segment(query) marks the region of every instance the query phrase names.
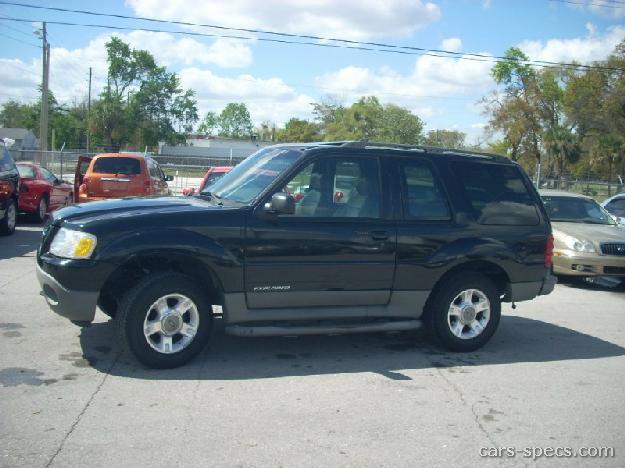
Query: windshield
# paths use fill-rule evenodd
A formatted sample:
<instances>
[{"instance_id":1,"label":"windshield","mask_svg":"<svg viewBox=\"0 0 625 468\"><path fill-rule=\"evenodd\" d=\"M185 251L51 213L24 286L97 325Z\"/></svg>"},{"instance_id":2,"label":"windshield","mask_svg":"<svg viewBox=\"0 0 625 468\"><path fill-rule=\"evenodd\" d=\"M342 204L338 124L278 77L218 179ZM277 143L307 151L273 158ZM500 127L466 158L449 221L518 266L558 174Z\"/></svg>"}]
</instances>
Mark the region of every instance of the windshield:
<instances>
[{"instance_id":1,"label":"windshield","mask_svg":"<svg viewBox=\"0 0 625 468\"><path fill-rule=\"evenodd\" d=\"M224 199L247 204L255 198L298 159L301 154L299 150L271 147L267 147L250 156L219 180L202 191L202 193L211 193L220 199Z\"/></svg>"},{"instance_id":2,"label":"windshield","mask_svg":"<svg viewBox=\"0 0 625 468\"><path fill-rule=\"evenodd\" d=\"M558 222L570 222L591 224L614 225L615 223L611 216L595 201L587 199L570 197L542 197L547 212L551 221Z\"/></svg>"}]
</instances>

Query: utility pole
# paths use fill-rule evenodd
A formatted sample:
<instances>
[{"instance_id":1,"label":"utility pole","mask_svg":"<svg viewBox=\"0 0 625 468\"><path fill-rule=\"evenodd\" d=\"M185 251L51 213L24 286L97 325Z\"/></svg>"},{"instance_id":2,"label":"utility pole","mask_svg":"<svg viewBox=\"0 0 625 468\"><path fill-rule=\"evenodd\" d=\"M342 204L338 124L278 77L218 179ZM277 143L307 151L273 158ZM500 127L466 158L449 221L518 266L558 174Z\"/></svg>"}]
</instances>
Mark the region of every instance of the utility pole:
<instances>
[{"instance_id":1,"label":"utility pole","mask_svg":"<svg viewBox=\"0 0 625 468\"><path fill-rule=\"evenodd\" d=\"M42 36L43 59L42 82L41 111L40 116L40 142L41 158L43 163L43 151L48 151L48 108L49 102L48 98L49 70L50 47L47 38L46 23L43 21Z\"/></svg>"},{"instance_id":2,"label":"utility pole","mask_svg":"<svg viewBox=\"0 0 625 468\"><path fill-rule=\"evenodd\" d=\"M88 103L87 126L87 141L86 145L87 153L91 152L90 151L90 128L89 124L90 120L91 100L91 94L92 72L92 67L90 67L89 70L89 78L88 99Z\"/></svg>"}]
</instances>

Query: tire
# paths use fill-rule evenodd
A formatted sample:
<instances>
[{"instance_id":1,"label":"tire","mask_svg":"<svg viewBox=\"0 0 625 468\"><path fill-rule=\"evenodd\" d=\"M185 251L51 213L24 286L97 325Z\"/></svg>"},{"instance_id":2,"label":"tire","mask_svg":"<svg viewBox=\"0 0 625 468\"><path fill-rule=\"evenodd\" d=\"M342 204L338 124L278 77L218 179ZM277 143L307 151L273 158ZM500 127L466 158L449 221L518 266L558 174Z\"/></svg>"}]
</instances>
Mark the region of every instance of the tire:
<instances>
[{"instance_id":1,"label":"tire","mask_svg":"<svg viewBox=\"0 0 625 468\"><path fill-rule=\"evenodd\" d=\"M42 223L45 219L48 209L48 202L46 197L42 196L39 201L37 207L37 211L32 215L34 220L38 223Z\"/></svg>"},{"instance_id":2,"label":"tire","mask_svg":"<svg viewBox=\"0 0 625 468\"><path fill-rule=\"evenodd\" d=\"M15 200L10 200L6 208L4 216L0 222L0 235L12 235L15 231L17 219L17 204Z\"/></svg>"},{"instance_id":3,"label":"tire","mask_svg":"<svg viewBox=\"0 0 625 468\"><path fill-rule=\"evenodd\" d=\"M163 369L179 367L194 358L207 344L213 321L212 307L206 294L187 276L172 272L151 274L124 295L117 312L118 334L122 348L130 350L137 360L148 367ZM161 313L157 309L157 302L163 300L166 307L161 306ZM144 332L145 326L156 332L150 335ZM180 307L181 314L175 312L176 305ZM168 334L164 329L169 328Z\"/></svg>"},{"instance_id":4,"label":"tire","mask_svg":"<svg viewBox=\"0 0 625 468\"><path fill-rule=\"evenodd\" d=\"M476 350L488 342L497 329L501 314L501 299L496 287L492 281L479 273L467 272L447 279L436 287L426 312L425 321L433 338L445 348L453 352L468 352Z\"/></svg>"}]
</instances>

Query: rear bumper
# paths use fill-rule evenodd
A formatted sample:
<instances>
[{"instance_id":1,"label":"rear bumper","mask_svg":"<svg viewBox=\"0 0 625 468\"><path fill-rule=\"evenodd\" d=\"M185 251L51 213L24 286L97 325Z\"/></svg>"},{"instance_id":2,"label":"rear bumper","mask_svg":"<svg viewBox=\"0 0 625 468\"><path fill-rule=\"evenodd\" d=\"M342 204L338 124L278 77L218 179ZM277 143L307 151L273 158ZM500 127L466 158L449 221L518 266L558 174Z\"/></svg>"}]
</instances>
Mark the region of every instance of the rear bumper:
<instances>
[{"instance_id":1,"label":"rear bumper","mask_svg":"<svg viewBox=\"0 0 625 468\"><path fill-rule=\"evenodd\" d=\"M94 320L96 306L99 294L99 291L79 291L66 289L54 278L37 265L36 275L41 287L41 292L50 308L56 313L72 321L81 322L90 322Z\"/></svg>"},{"instance_id":2,"label":"rear bumper","mask_svg":"<svg viewBox=\"0 0 625 468\"><path fill-rule=\"evenodd\" d=\"M549 272L542 281L534 282L511 283L509 292L506 296L507 302L518 302L530 300L540 295L548 295L553 291L557 282L557 277Z\"/></svg>"},{"instance_id":3,"label":"rear bumper","mask_svg":"<svg viewBox=\"0 0 625 468\"><path fill-rule=\"evenodd\" d=\"M558 256L553 256L554 272L561 275L580 276L625 276L625 256L615 256L592 254L572 255L566 251L562 251Z\"/></svg>"}]
</instances>

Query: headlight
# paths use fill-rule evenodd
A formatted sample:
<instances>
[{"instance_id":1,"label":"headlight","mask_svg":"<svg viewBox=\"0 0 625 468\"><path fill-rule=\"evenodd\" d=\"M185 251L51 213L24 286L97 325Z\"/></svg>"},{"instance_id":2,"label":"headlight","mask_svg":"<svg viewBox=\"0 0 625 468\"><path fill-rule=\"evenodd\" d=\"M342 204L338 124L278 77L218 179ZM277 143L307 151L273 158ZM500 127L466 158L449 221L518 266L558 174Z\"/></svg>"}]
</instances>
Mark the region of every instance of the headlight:
<instances>
[{"instance_id":1,"label":"headlight","mask_svg":"<svg viewBox=\"0 0 625 468\"><path fill-rule=\"evenodd\" d=\"M61 228L54 237L50 247L50 253L59 257L75 259L87 259L92 255L97 243L97 238L93 235L85 232Z\"/></svg>"},{"instance_id":2,"label":"headlight","mask_svg":"<svg viewBox=\"0 0 625 468\"><path fill-rule=\"evenodd\" d=\"M592 253L596 252L594 245L591 241L584 239L579 239L569 236L565 237L565 243L568 248L578 252Z\"/></svg>"}]
</instances>

